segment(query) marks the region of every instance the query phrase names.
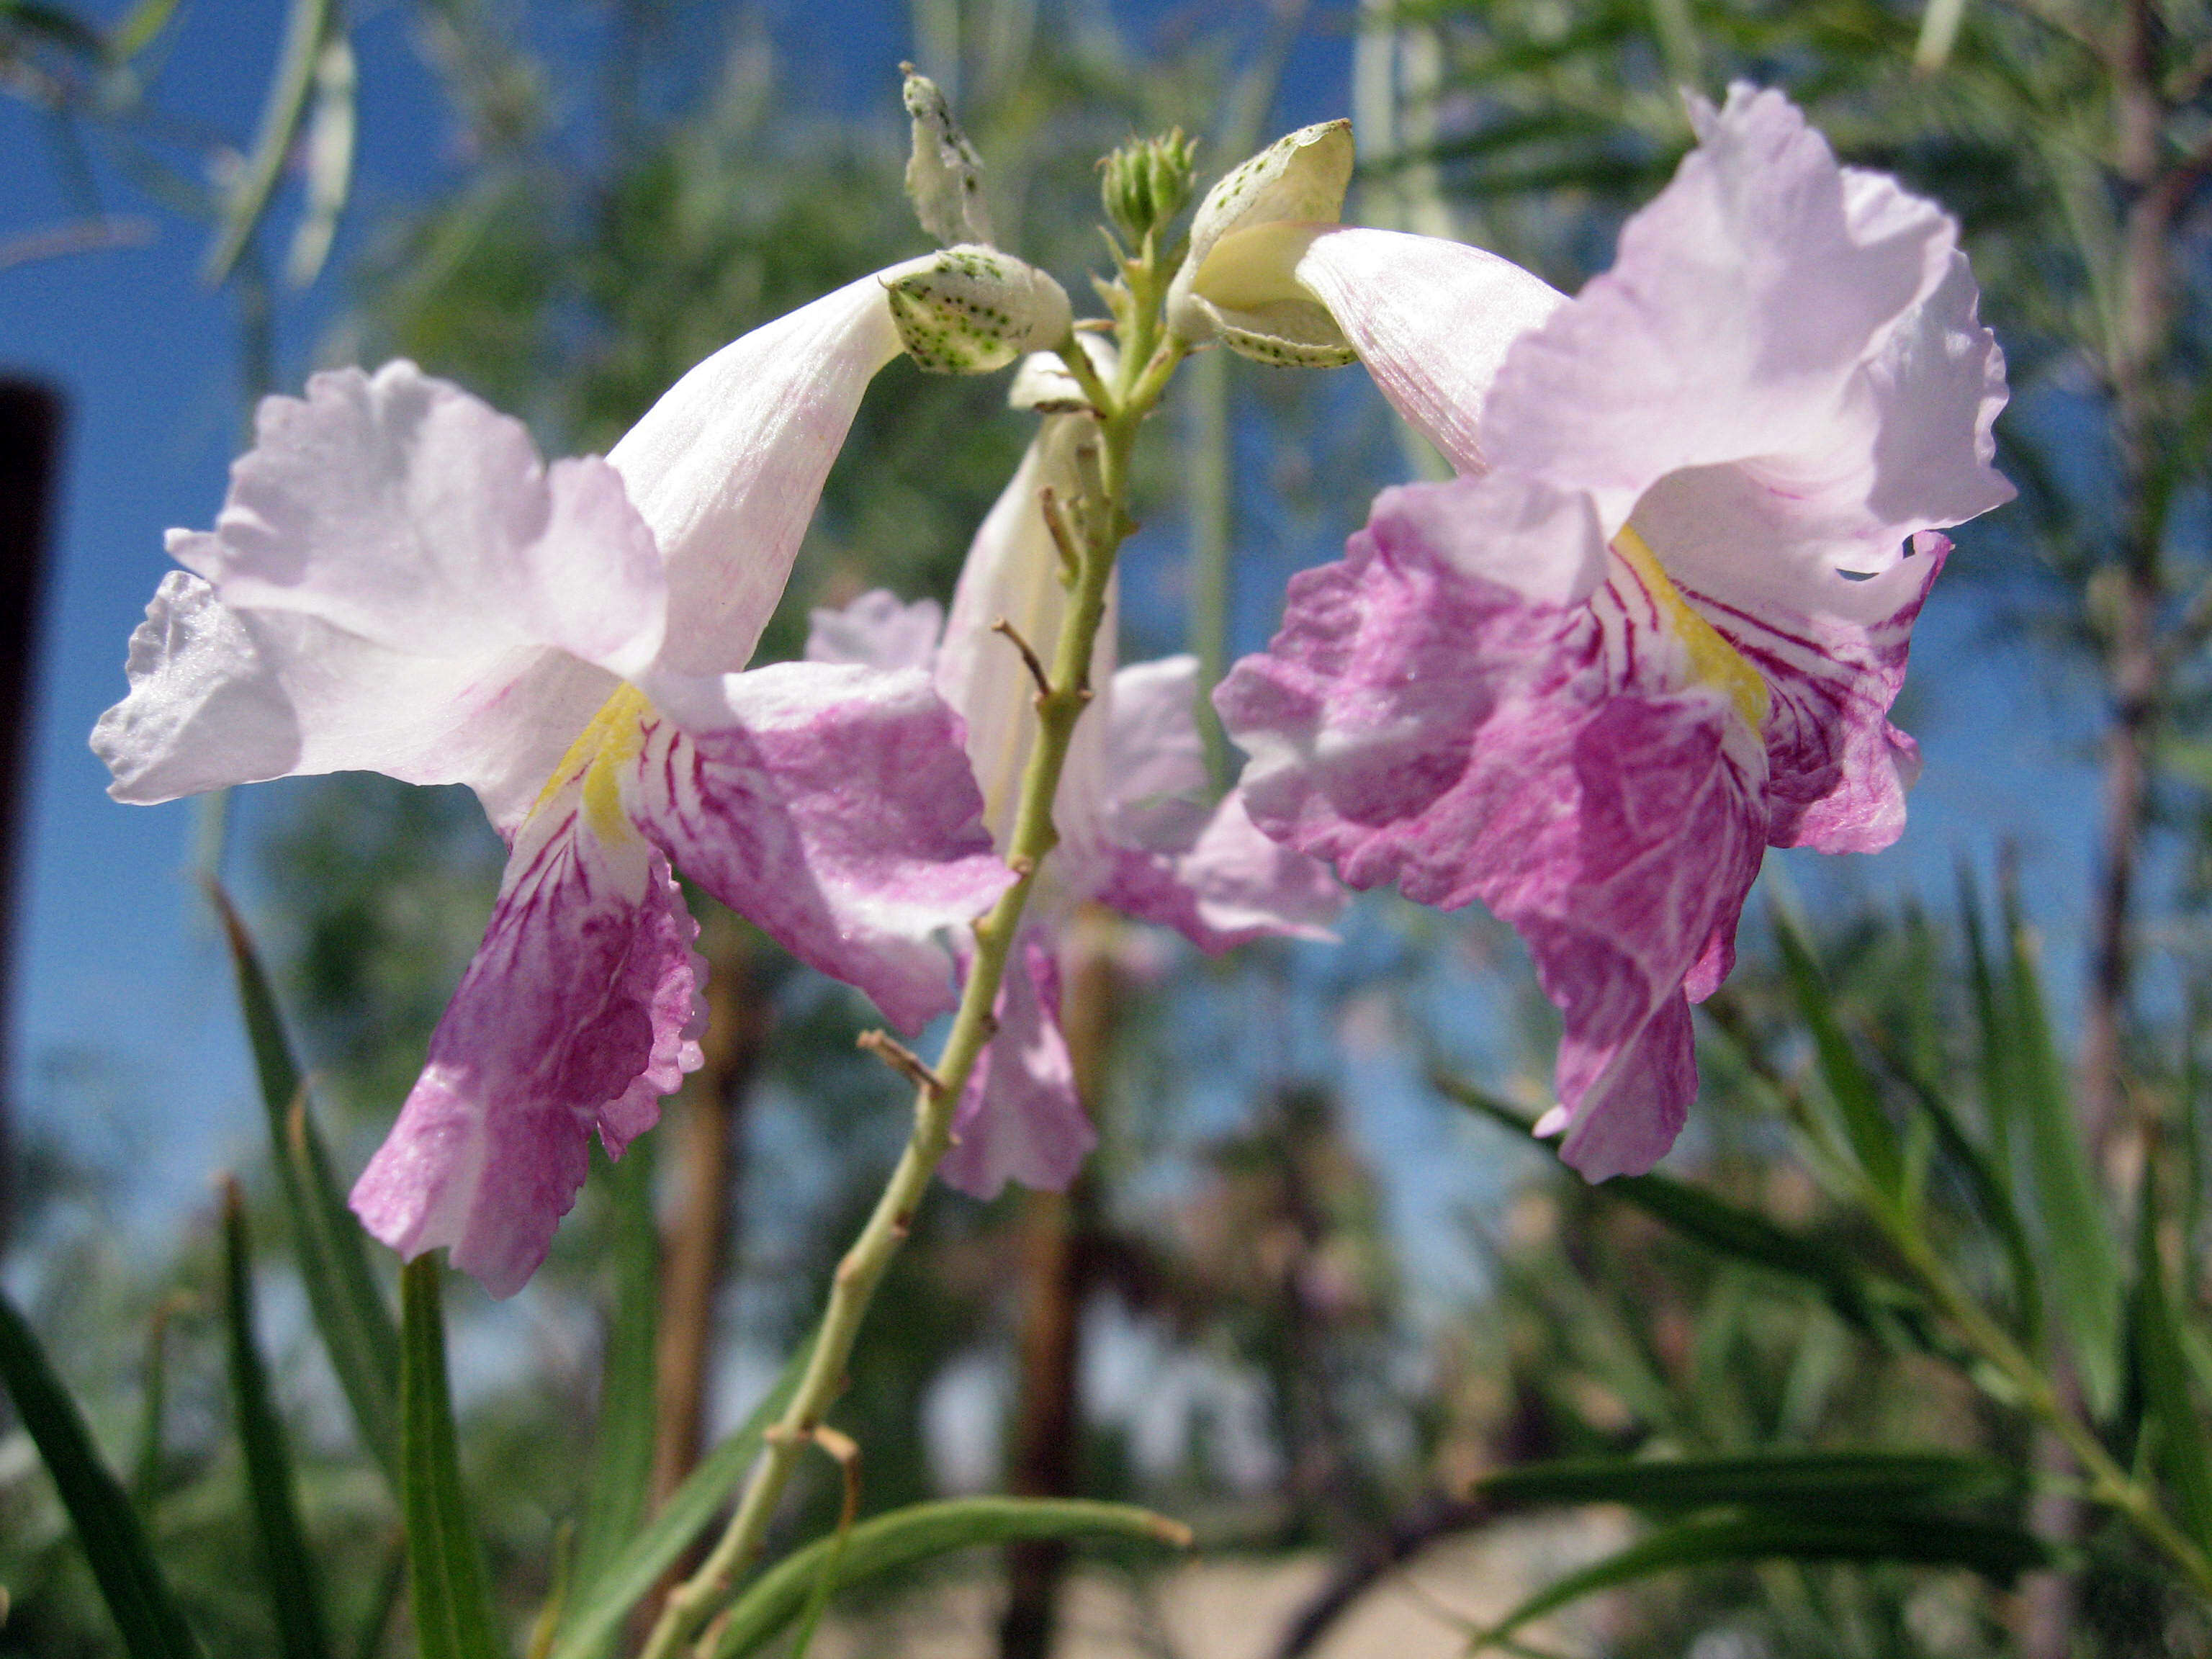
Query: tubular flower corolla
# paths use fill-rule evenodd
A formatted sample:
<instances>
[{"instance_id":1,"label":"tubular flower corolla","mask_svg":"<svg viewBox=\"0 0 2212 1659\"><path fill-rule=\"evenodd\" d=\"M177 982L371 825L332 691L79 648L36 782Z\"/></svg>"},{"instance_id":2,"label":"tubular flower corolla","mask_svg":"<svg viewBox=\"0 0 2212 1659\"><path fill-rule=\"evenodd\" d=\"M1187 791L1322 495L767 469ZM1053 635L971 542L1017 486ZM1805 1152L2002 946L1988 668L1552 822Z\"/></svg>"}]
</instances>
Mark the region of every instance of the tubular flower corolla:
<instances>
[{"instance_id":1,"label":"tubular flower corolla","mask_svg":"<svg viewBox=\"0 0 2212 1659\"><path fill-rule=\"evenodd\" d=\"M657 1118L657 1101L700 1064L700 962L672 865L818 969L867 991L896 1024L912 1030L952 1006L957 961L948 945L1012 879L992 851L956 718L919 671L795 663L741 672L781 593L826 474L870 378L902 349L885 284L926 261L860 281L732 343L675 385L607 456L542 463L522 425L406 362L316 375L303 398L267 398L213 531L170 532L175 561L130 646L130 692L93 733L119 799L148 803L243 781L354 769L473 788L511 852L485 939L431 1040L427 1066L351 1196L368 1230L408 1257L440 1245L495 1295L511 1294L533 1273L584 1179L591 1132L615 1155Z\"/></svg>"},{"instance_id":2,"label":"tubular flower corolla","mask_svg":"<svg viewBox=\"0 0 2212 1659\"><path fill-rule=\"evenodd\" d=\"M1059 1023L1061 943L1079 906L1090 902L1176 929L1208 953L1267 934L1327 938L1344 896L1325 866L1261 835L1234 791L1209 812L1202 742L1194 720L1198 663L1188 654L1118 669L1111 604L1090 665L1093 699L1080 720L1054 802L1058 847L1043 866L995 1010L999 1030L971 1077L954 1121L957 1140L939 1170L962 1191L988 1199L1010 1178L1035 1188L1064 1188L1095 1143ZM1043 487L1070 501L1079 489L1075 450L1097 425L1087 413L1048 412L1019 468L978 531L944 623L933 600L906 606L885 592L867 593L841 611L817 611L807 654L815 660L929 668L939 692L962 716L988 827L1002 849L1012 834L1020 780L1037 732L1034 683L1017 647L994 625L1003 620L1048 661L1063 626L1065 601L1056 550L1039 503ZM1073 380L1041 357L1026 363L1013 392L1018 404L1056 409L1080 399Z\"/></svg>"},{"instance_id":3,"label":"tubular flower corolla","mask_svg":"<svg viewBox=\"0 0 2212 1659\"><path fill-rule=\"evenodd\" d=\"M1452 460L1458 479L1384 491L1341 562L1297 576L1270 650L1239 664L1216 696L1228 728L1252 756L1243 787L1254 822L1291 847L1329 859L1353 887L1393 883L1413 899L1449 908L1481 899L1520 932L1565 1024L1547 1133L1564 1132L1563 1156L1593 1178L1648 1169L1673 1143L1697 1086L1688 1011L1728 974L1741 908L1768 845L1871 852L1900 834L1918 750L1886 717L1904 678L1911 624L1951 545L1938 532L2002 503L2013 492L1990 465L2004 371L1950 217L1884 176L1844 167L1780 94L1734 88L1723 109L1692 103L1699 142L1666 189L1624 227L1616 265L1568 301L1501 260L1429 239L1279 222L1217 243L1212 254L1249 295L1275 283L1324 311L1401 413ZM1200 270L1192 305L1203 327L1209 272Z\"/></svg>"}]
</instances>

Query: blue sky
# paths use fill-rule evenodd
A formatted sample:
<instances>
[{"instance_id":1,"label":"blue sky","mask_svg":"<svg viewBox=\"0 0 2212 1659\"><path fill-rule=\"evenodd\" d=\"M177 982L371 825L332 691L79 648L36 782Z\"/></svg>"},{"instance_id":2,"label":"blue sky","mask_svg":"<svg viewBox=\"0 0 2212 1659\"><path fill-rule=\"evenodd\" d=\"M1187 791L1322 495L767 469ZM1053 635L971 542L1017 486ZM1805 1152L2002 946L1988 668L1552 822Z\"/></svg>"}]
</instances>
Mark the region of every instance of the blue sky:
<instances>
[{"instance_id":1,"label":"blue sky","mask_svg":"<svg viewBox=\"0 0 2212 1659\"><path fill-rule=\"evenodd\" d=\"M240 427L237 335L231 299L198 283L203 233L188 221L160 212L104 170L110 205L150 216L156 234L147 246L0 270L0 368L51 380L70 401L67 467L44 639L13 1008L11 1095L32 1115L70 1111L60 1129L132 1170L137 1216L160 1220L201 1201L214 1169L252 1157L258 1137L228 969L185 875L194 807L125 808L111 803L83 738L99 712L122 694L124 645L163 569L162 529L211 520ZM1922 623L1905 720L1924 740L1929 764L1905 844L1844 869L1808 855L1788 860L1794 878L1811 894L1913 886L1934 904L1947 904L1953 860L2018 836L2028 854L2033 901L2053 933L2055 965L2067 969L2077 954L2094 781L2077 749L2093 704L2039 657L1995 638L1986 592L1948 581ZM356 201L332 269L390 208L424 194L456 164L437 92L410 40L410 8L356 12L363 123ZM160 85L164 105L244 140L250 134L283 21L274 0L187 1ZM910 52L898 6L807 8L793 3L773 13L787 61L839 67L817 89L828 102L850 107L886 84L872 70ZM0 240L79 216L33 111L0 100ZM280 319L281 380L295 389L343 304L340 283L327 276L315 292L286 300ZM1285 125L1340 112L1346 52L1338 39L1303 53L1280 116ZM1422 1164L1419 1115L1382 1089L1370 1133L1392 1164ZM543 14L569 62L592 52L591 13L565 7ZM272 813L271 791L234 796L234 847L246 847ZM1247 624L1257 640L1277 598L1252 592ZM56 1064L91 1063L92 1085L56 1083Z\"/></svg>"}]
</instances>

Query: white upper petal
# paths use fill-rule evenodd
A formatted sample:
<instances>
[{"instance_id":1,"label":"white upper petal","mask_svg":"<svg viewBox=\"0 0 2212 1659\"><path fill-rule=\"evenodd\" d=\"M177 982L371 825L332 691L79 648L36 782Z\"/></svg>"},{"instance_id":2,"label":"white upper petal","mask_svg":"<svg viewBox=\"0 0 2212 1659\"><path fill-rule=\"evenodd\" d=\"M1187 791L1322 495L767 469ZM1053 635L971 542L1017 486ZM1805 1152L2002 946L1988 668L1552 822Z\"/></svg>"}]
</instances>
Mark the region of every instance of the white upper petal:
<instances>
[{"instance_id":1,"label":"white upper petal","mask_svg":"<svg viewBox=\"0 0 2212 1659\"><path fill-rule=\"evenodd\" d=\"M1327 307L1393 407L1464 474L1488 470L1479 434L1483 410L1507 347L1565 304L1565 297L1534 275L1485 250L1443 240L1384 230L1317 227L1294 264L1294 279Z\"/></svg>"},{"instance_id":2,"label":"white upper petal","mask_svg":"<svg viewBox=\"0 0 2212 1659\"><path fill-rule=\"evenodd\" d=\"M658 543L668 574L670 621L660 666L677 674L718 674L744 668L780 598L827 476L869 381L902 349L884 284L933 263L924 258L868 276L740 337L694 368L655 404L608 455Z\"/></svg>"},{"instance_id":3,"label":"white upper petal","mask_svg":"<svg viewBox=\"0 0 2212 1659\"><path fill-rule=\"evenodd\" d=\"M414 783L467 783L477 792L495 824L508 831L519 822L568 744L619 682L566 653L526 647L440 659L394 651L296 611L230 611L203 580L179 570L166 578L130 644L131 695L101 717L91 744L116 775L111 792L122 801L150 803L233 784L347 769L371 769Z\"/></svg>"},{"instance_id":4,"label":"white upper petal","mask_svg":"<svg viewBox=\"0 0 2212 1659\"><path fill-rule=\"evenodd\" d=\"M297 612L409 655L470 660L523 647L556 647L619 673L641 668L659 649L666 598L653 541L606 464L591 457L544 466L522 424L403 360L368 374L352 368L313 376L304 398L265 398L257 413L255 446L233 465L229 492L212 532L171 532L167 547L178 562L208 580L230 610Z\"/></svg>"}]
</instances>

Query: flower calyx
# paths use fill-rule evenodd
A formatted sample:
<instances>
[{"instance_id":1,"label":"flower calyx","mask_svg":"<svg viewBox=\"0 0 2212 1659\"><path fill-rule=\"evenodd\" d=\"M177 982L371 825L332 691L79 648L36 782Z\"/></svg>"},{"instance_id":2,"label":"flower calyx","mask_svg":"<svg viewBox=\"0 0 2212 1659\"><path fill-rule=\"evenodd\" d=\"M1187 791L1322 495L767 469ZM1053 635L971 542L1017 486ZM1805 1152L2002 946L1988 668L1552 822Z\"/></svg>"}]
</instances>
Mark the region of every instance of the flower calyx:
<instances>
[{"instance_id":1,"label":"flower calyx","mask_svg":"<svg viewBox=\"0 0 2212 1659\"><path fill-rule=\"evenodd\" d=\"M1241 355L1286 367L1338 367L1354 362L1357 355L1326 307L1295 280L1297 262L1319 229L1338 223L1354 159L1350 123L1340 119L1294 131L1232 170L1212 186L1194 215L1188 252L1168 292L1168 325L1178 337L1194 346L1217 339Z\"/></svg>"},{"instance_id":2,"label":"flower calyx","mask_svg":"<svg viewBox=\"0 0 2212 1659\"><path fill-rule=\"evenodd\" d=\"M928 264L886 283L891 313L906 351L924 370L951 374L994 372L1030 352L1054 349L1068 339L1073 325L1072 307L1063 289L1050 275L988 246L964 244L947 248Z\"/></svg>"}]
</instances>

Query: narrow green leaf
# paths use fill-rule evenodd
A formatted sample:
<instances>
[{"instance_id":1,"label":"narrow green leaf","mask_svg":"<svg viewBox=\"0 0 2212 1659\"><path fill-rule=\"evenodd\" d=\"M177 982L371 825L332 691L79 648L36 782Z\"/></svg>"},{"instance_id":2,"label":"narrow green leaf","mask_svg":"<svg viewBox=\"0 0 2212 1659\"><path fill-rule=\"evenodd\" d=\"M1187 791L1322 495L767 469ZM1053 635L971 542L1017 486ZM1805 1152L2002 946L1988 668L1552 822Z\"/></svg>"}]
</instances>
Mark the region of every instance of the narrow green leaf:
<instances>
[{"instance_id":1,"label":"narrow green leaf","mask_svg":"<svg viewBox=\"0 0 2212 1659\"><path fill-rule=\"evenodd\" d=\"M635 1142L604 1176L602 1188L608 1196L613 1270L608 1333L602 1370L595 1443L571 1579L574 1584L594 1586L628 1543L638 1536L649 1496L657 1424L656 1368L659 1282L658 1229L653 1204L653 1142L647 1136Z\"/></svg>"},{"instance_id":2,"label":"narrow green leaf","mask_svg":"<svg viewBox=\"0 0 2212 1659\"><path fill-rule=\"evenodd\" d=\"M153 43L168 24L175 12L179 0L137 0L114 30L107 44L107 56L112 63L125 64Z\"/></svg>"},{"instance_id":3,"label":"narrow green leaf","mask_svg":"<svg viewBox=\"0 0 2212 1659\"><path fill-rule=\"evenodd\" d=\"M492 1659L499 1651L479 1544L469 1518L460 1475L447 1372L441 1309L441 1265L434 1253L427 1252L405 1266L402 1274L401 1433L402 1464L401 1506L408 1547L410 1598L421 1659Z\"/></svg>"},{"instance_id":4,"label":"narrow green leaf","mask_svg":"<svg viewBox=\"0 0 2212 1659\"><path fill-rule=\"evenodd\" d=\"M1877 1194L1894 1202L1901 1196L1904 1172L1897 1134L1882 1108L1875 1081L1848 1041L1836 1017L1832 994L1814 952L1794 919L1778 904L1773 909L1774 927L1796 1005L1813 1036L1822 1079L1843 1121L1845 1133L1865 1175Z\"/></svg>"},{"instance_id":5,"label":"narrow green leaf","mask_svg":"<svg viewBox=\"0 0 2212 1659\"><path fill-rule=\"evenodd\" d=\"M708 1455L608 1565L569 1599L566 1624L550 1659L597 1659L626 1617L683 1555L725 1504L757 1460L767 1428L781 1416L803 1376L811 1344L802 1344L769 1391L744 1422Z\"/></svg>"},{"instance_id":6,"label":"narrow green leaf","mask_svg":"<svg viewBox=\"0 0 2212 1659\"><path fill-rule=\"evenodd\" d=\"M1966 13L1966 0L1929 0L1923 9L1922 27L1914 52L1914 69L1924 73L1942 69L1948 63Z\"/></svg>"},{"instance_id":7,"label":"narrow green leaf","mask_svg":"<svg viewBox=\"0 0 2212 1659\"><path fill-rule=\"evenodd\" d=\"M2014 1073L2029 1176L2039 1218L2051 1285L2086 1401L2100 1419L2112 1410L2118 1398L2123 1283L2119 1253L2073 1106L2071 1093L2049 1024L2032 934L2019 914L2016 899L2008 892L2005 903L2008 945L2005 1002L2017 1049Z\"/></svg>"},{"instance_id":8,"label":"narrow green leaf","mask_svg":"<svg viewBox=\"0 0 2212 1659\"><path fill-rule=\"evenodd\" d=\"M1191 1534L1180 1523L1134 1506L1089 1501L982 1498L916 1504L858 1524L844 1540L836 1581L841 1589L869 1577L956 1550L1040 1538L1113 1537L1187 1548ZM834 1534L793 1552L760 1576L731 1607L713 1650L716 1659L732 1659L757 1650L782 1631L801 1610L825 1557L842 1547Z\"/></svg>"},{"instance_id":9,"label":"narrow green leaf","mask_svg":"<svg viewBox=\"0 0 2212 1659\"><path fill-rule=\"evenodd\" d=\"M141 1425L131 1489L132 1500L140 1516L150 1522L152 1510L161 1495L167 1474L166 1431L168 1327L177 1314L191 1305L191 1298L183 1292L172 1292L157 1304L150 1318L142 1383Z\"/></svg>"},{"instance_id":10,"label":"narrow green leaf","mask_svg":"<svg viewBox=\"0 0 2212 1659\"><path fill-rule=\"evenodd\" d=\"M211 286L227 280L264 216L295 137L313 84L317 63L331 21L333 0L291 0L285 33L265 100L254 146L229 191L219 227L204 264L204 277Z\"/></svg>"},{"instance_id":11,"label":"narrow green leaf","mask_svg":"<svg viewBox=\"0 0 2212 1659\"><path fill-rule=\"evenodd\" d=\"M1930 1126L1942 1149L1963 1176L1978 1207L1996 1232L2008 1264L2014 1304L2032 1352L2039 1346L2043 1290L2032 1245L2008 1188L1993 1163L1972 1139L1946 1097L1899 1054L1885 1053L1886 1062L1903 1083Z\"/></svg>"},{"instance_id":12,"label":"narrow green leaf","mask_svg":"<svg viewBox=\"0 0 2212 1659\"><path fill-rule=\"evenodd\" d=\"M102 1462L72 1401L54 1373L30 1328L4 1294L0 1294L0 1375L22 1423L54 1480L130 1659L197 1659L201 1651L171 1597L127 1496Z\"/></svg>"},{"instance_id":13,"label":"narrow green leaf","mask_svg":"<svg viewBox=\"0 0 2212 1659\"><path fill-rule=\"evenodd\" d=\"M1685 1237L1717 1254L1802 1283L1818 1291L1840 1318L1888 1343L1908 1340L1920 1346L1918 1334L1901 1329L1899 1318L1917 1310L1917 1299L1903 1285L1860 1269L1847 1255L1781 1227L1755 1210L1735 1204L1656 1171L1640 1176L1613 1177L1596 1190L1641 1208ZM1431 1078L1439 1091L1534 1140L1531 1119L1481 1090L1439 1073ZM1536 1142L1555 1153L1553 1142Z\"/></svg>"},{"instance_id":14,"label":"narrow green leaf","mask_svg":"<svg viewBox=\"0 0 2212 1659\"><path fill-rule=\"evenodd\" d=\"M257 1543L283 1659L327 1659L331 1652L319 1591L319 1577L298 1516L293 1468L283 1420L276 1407L258 1342L252 1301L250 1243L242 1194L234 1181L225 1181L223 1200L225 1310L232 1399Z\"/></svg>"},{"instance_id":15,"label":"narrow green leaf","mask_svg":"<svg viewBox=\"0 0 2212 1659\"><path fill-rule=\"evenodd\" d=\"M1888 1563L1969 1568L2002 1583L2052 1561L2051 1549L2033 1535L2007 1525L1905 1509L1887 1516L1834 1519L1762 1516L1684 1521L1659 1529L1638 1543L1556 1582L1525 1601L1471 1643L1468 1652L1480 1652L1534 1620L1587 1595L1662 1574L1692 1568L1771 1559L1872 1564Z\"/></svg>"},{"instance_id":16,"label":"narrow green leaf","mask_svg":"<svg viewBox=\"0 0 2212 1659\"><path fill-rule=\"evenodd\" d=\"M352 184L357 129L356 61L350 41L335 21L317 56L313 76L313 100L304 148L305 205L287 258L285 277L295 289L311 285L325 264Z\"/></svg>"},{"instance_id":17,"label":"narrow green leaf","mask_svg":"<svg viewBox=\"0 0 2212 1659\"><path fill-rule=\"evenodd\" d=\"M2155 1159L2145 1170L2139 1201L2136 1277L2130 1300L2131 1323L2151 1462L2170 1494L2173 1510L2193 1541L2212 1549L2212 1455L2190 1385L2189 1365L2182 1348L2174 1306L2158 1243L2159 1224Z\"/></svg>"},{"instance_id":18,"label":"narrow green leaf","mask_svg":"<svg viewBox=\"0 0 2212 1659\"><path fill-rule=\"evenodd\" d=\"M1960 864L1957 878L1970 987L1977 1018L1981 1097L1994 1170L2010 1194L2015 1170L2012 1121L2016 1093L2009 1075L2014 1045L1984 934L1979 895L1970 866Z\"/></svg>"},{"instance_id":19,"label":"narrow green leaf","mask_svg":"<svg viewBox=\"0 0 2212 1659\"><path fill-rule=\"evenodd\" d=\"M309 1109L307 1093L289 1045L271 988L243 921L222 890L211 883L208 891L225 931L236 971L240 996L275 1151L277 1173L310 1308L364 1447L397 1492L398 1479L398 1334L387 1304L377 1286L361 1228L347 1206Z\"/></svg>"},{"instance_id":20,"label":"narrow green leaf","mask_svg":"<svg viewBox=\"0 0 2212 1659\"><path fill-rule=\"evenodd\" d=\"M1832 1514L1863 1510L1885 1511L1906 1504L1981 1498L2019 1489L2020 1473L1990 1460L1943 1453L1873 1451L1788 1451L1693 1458L1577 1460L1522 1466L1479 1482L1475 1492L1504 1504L1617 1503L1650 1511L1675 1511L1725 1504L1766 1510L1818 1509Z\"/></svg>"},{"instance_id":21,"label":"narrow green leaf","mask_svg":"<svg viewBox=\"0 0 2212 1659\"><path fill-rule=\"evenodd\" d=\"M406 1586L407 1558L404 1538L397 1540L356 1631L349 1650L351 1659L382 1659L388 1632Z\"/></svg>"}]
</instances>

